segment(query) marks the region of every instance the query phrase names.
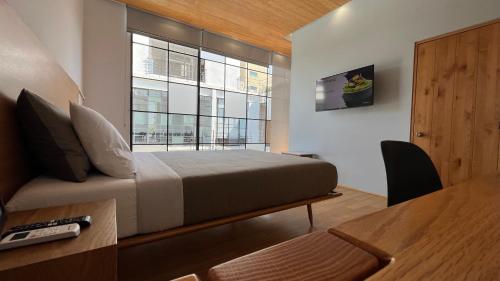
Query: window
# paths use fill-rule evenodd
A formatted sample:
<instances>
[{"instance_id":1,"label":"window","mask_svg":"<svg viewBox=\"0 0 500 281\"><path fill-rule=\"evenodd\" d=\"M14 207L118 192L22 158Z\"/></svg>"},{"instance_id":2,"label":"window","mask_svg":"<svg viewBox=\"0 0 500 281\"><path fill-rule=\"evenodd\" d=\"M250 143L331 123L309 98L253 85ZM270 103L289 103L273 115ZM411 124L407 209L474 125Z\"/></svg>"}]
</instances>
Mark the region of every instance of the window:
<instances>
[{"instance_id":1,"label":"window","mask_svg":"<svg viewBox=\"0 0 500 281\"><path fill-rule=\"evenodd\" d=\"M272 68L247 62L198 49L171 43L137 34L132 34L132 117L131 141L133 151L215 150L232 149L248 149L269 151L271 120L271 92Z\"/></svg>"}]
</instances>

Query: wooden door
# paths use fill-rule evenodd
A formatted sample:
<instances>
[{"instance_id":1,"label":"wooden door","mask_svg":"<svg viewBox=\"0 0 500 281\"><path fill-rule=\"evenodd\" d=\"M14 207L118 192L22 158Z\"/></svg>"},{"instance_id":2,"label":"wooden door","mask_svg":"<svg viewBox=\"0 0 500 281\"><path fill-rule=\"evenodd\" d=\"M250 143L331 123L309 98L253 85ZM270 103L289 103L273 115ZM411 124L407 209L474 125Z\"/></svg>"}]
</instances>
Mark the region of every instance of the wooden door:
<instances>
[{"instance_id":1,"label":"wooden door","mask_svg":"<svg viewBox=\"0 0 500 281\"><path fill-rule=\"evenodd\" d=\"M451 138L451 134L453 110L453 103L455 96L456 56L457 40L457 36L450 36L436 41L436 55L434 71L435 82L433 84L434 89L431 101L432 103L430 139L430 146L428 152L436 168L440 175L443 185L448 185L448 175L450 159Z\"/></svg>"},{"instance_id":2,"label":"wooden door","mask_svg":"<svg viewBox=\"0 0 500 281\"><path fill-rule=\"evenodd\" d=\"M432 101L434 93L434 86L433 86L435 79L434 71L436 56L436 41L432 41L427 43L417 46L416 52L415 69L415 81L414 96L412 136L413 142L429 153L430 151L430 134L432 122L432 113L433 105Z\"/></svg>"},{"instance_id":3,"label":"wooden door","mask_svg":"<svg viewBox=\"0 0 500 281\"><path fill-rule=\"evenodd\" d=\"M471 177L472 157L474 134L473 136L476 92L476 85L478 54L479 30L475 29L459 35L457 44L456 59L457 70L456 72L455 95L453 110L451 137L450 165L449 170L449 184L452 185L466 180Z\"/></svg>"},{"instance_id":4,"label":"wooden door","mask_svg":"<svg viewBox=\"0 0 500 281\"><path fill-rule=\"evenodd\" d=\"M500 23L480 28L479 35L478 62L477 76L475 124L473 148L472 169L472 177L498 172L499 151L500 113L500 30Z\"/></svg>"},{"instance_id":5,"label":"wooden door","mask_svg":"<svg viewBox=\"0 0 500 281\"><path fill-rule=\"evenodd\" d=\"M412 125L411 140L427 152L433 161L439 173L444 186L455 184L478 176L500 172L500 22L498 21L416 44Z\"/></svg>"},{"instance_id":6,"label":"wooden door","mask_svg":"<svg viewBox=\"0 0 500 281\"><path fill-rule=\"evenodd\" d=\"M413 129L412 136L413 142L419 146L427 152L433 161L444 185L448 184L450 161L453 109L453 104L455 96L456 66L456 56L458 36L450 36L438 40L434 40L417 46L416 73L415 77L416 81L414 98L413 119Z\"/></svg>"}]
</instances>

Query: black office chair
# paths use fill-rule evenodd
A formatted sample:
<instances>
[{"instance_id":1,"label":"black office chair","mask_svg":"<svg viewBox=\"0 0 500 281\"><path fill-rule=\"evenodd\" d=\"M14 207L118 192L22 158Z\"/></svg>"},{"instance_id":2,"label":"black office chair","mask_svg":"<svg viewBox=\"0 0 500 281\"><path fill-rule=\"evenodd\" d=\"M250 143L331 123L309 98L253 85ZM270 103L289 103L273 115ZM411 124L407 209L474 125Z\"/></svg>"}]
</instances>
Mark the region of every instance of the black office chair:
<instances>
[{"instance_id":1,"label":"black office chair","mask_svg":"<svg viewBox=\"0 0 500 281\"><path fill-rule=\"evenodd\" d=\"M411 143L399 141L381 141L381 147L386 169L388 189L388 207L423 195L442 189L442 184L440 180L439 175L429 156L419 147Z\"/></svg>"}]
</instances>

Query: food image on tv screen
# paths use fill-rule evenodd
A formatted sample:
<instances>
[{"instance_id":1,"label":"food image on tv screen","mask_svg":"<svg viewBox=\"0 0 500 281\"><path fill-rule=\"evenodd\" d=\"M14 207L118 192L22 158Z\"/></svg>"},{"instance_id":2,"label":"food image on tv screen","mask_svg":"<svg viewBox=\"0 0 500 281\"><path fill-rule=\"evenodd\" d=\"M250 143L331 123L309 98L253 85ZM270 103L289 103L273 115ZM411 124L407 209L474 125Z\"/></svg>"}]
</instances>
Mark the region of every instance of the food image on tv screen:
<instances>
[{"instance_id":1,"label":"food image on tv screen","mask_svg":"<svg viewBox=\"0 0 500 281\"><path fill-rule=\"evenodd\" d=\"M372 65L366 67L327 77L317 81L316 86L316 111L320 111L372 105L373 104L374 66Z\"/></svg>"}]
</instances>

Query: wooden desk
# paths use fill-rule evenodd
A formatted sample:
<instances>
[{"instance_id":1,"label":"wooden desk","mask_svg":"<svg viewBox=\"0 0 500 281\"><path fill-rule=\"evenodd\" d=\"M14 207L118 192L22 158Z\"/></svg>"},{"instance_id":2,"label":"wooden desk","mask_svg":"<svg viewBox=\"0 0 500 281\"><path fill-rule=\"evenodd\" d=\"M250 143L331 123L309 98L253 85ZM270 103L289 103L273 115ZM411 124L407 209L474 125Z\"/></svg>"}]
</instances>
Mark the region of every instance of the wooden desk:
<instances>
[{"instance_id":1,"label":"wooden desk","mask_svg":"<svg viewBox=\"0 0 500 281\"><path fill-rule=\"evenodd\" d=\"M500 276L500 174L475 180L448 188L380 211L343 224L330 230L330 232L353 238L386 252L395 258L394 262L385 267L367 280L498 280Z\"/></svg>"},{"instance_id":2,"label":"wooden desk","mask_svg":"<svg viewBox=\"0 0 500 281\"><path fill-rule=\"evenodd\" d=\"M47 208L29 211L14 212L7 215L6 228L16 225L45 221L52 219L88 215L92 216L92 226L81 230L81 234L77 237L14 249L0 252L0 280L4 281L35 280L67 281L80 280L101 280L112 281L117 279L117 239L116 220L115 199L104 201Z\"/></svg>"}]
</instances>

